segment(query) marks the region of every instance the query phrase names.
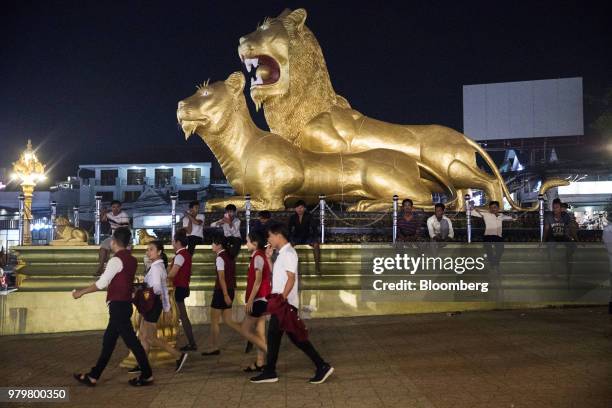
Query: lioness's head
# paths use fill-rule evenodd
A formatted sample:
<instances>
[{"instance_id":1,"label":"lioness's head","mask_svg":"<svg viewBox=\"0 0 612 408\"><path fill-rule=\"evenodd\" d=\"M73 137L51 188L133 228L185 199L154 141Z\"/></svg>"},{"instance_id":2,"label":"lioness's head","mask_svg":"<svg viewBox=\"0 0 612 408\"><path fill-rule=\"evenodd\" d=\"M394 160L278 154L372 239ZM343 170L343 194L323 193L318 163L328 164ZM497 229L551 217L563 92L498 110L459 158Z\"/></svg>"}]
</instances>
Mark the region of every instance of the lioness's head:
<instances>
[{"instance_id":1,"label":"lioness's head","mask_svg":"<svg viewBox=\"0 0 612 408\"><path fill-rule=\"evenodd\" d=\"M244 99L243 92L245 81L244 75L240 72L234 72L224 81L219 81L211 84L207 82L197 87L197 91L191 96L178 102L177 119L187 139L195 132L199 133L218 134L224 130L230 120L233 113L246 110L246 103Z\"/></svg>"},{"instance_id":2,"label":"lioness's head","mask_svg":"<svg viewBox=\"0 0 612 408\"><path fill-rule=\"evenodd\" d=\"M276 98L281 98L291 92L296 93L308 86L316 87L318 92L329 93L334 95L321 49L314 35L305 25L307 15L306 10L302 9L291 11L287 9L275 18L266 18L263 23L253 32L240 38L238 49L238 53L248 72L255 75L251 78L250 93L257 109L264 103Z\"/></svg>"},{"instance_id":3,"label":"lioness's head","mask_svg":"<svg viewBox=\"0 0 612 408\"><path fill-rule=\"evenodd\" d=\"M70 225L70 221L66 217L62 216L58 216L55 221L55 225L59 227Z\"/></svg>"}]
</instances>

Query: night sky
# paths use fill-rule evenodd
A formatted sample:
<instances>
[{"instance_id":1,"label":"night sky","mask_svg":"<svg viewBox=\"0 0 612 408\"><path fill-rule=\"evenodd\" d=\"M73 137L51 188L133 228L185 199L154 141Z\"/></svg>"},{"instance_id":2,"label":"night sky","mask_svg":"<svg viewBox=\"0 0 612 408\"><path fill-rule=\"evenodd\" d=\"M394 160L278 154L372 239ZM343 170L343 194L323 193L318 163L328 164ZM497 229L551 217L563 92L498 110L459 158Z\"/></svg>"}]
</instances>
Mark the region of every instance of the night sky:
<instances>
[{"instance_id":1,"label":"night sky","mask_svg":"<svg viewBox=\"0 0 612 408\"><path fill-rule=\"evenodd\" d=\"M523 2L520 7L511 2L427 2L405 1L391 2L265 1L153 1L117 2L83 1L35 1L4 2L0 25L0 167L9 167L28 138L41 147L40 158L54 166L51 178L57 179L76 174L77 164L108 162L108 158L130 160L138 150L151 156L149 161L174 161L177 148L193 149L189 157L208 159L209 151L198 137L186 142L174 116L177 102L195 91L194 86L206 79L219 80L242 67L236 51L239 36L251 32L265 16L275 16L285 8L307 8L307 24L321 43L336 92L346 97L356 109L372 117L397 123L412 124L438 123L462 130L462 85L469 84L583 76L585 95L598 95L612 84L612 13L598 2ZM253 115L259 124L265 126L261 112ZM174 154L163 155L170 145ZM585 105L585 121L590 119Z\"/></svg>"}]
</instances>

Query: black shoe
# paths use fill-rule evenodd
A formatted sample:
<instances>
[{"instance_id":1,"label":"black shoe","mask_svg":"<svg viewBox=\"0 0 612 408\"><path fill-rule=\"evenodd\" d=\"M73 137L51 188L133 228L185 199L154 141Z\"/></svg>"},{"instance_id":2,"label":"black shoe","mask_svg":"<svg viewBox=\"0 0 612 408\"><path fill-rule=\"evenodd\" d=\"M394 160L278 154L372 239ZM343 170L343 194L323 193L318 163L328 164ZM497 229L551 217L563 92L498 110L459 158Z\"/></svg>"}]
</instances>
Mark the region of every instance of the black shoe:
<instances>
[{"instance_id":1,"label":"black shoe","mask_svg":"<svg viewBox=\"0 0 612 408\"><path fill-rule=\"evenodd\" d=\"M244 372L248 373L259 372L263 372L265 367L265 365L258 366L256 363L253 364L243 369Z\"/></svg>"},{"instance_id":2,"label":"black shoe","mask_svg":"<svg viewBox=\"0 0 612 408\"><path fill-rule=\"evenodd\" d=\"M142 376L138 376L140 377L130 379L128 382L131 385L137 387L144 386L148 386L153 384L153 377L151 376L150 378L146 379L145 380Z\"/></svg>"},{"instance_id":3,"label":"black shoe","mask_svg":"<svg viewBox=\"0 0 612 408\"><path fill-rule=\"evenodd\" d=\"M197 345L193 344L189 344L185 346L184 346L179 349L182 352L193 351L197 351Z\"/></svg>"},{"instance_id":4,"label":"black shoe","mask_svg":"<svg viewBox=\"0 0 612 408\"><path fill-rule=\"evenodd\" d=\"M201 354L202 356L206 356L219 355L220 354L220 350L218 349L213 351L207 352L202 352Z\"/></svg>"},{"instance_id":5,"label":"black shoe","mask_svg":"<svg viewBox=\"0 0 612 408\"><path fill-rule=\"evenodd\" d=\"M269 373L263 372L263 373L257 376L251 378L250 381L252 383L269 383L278 382L278 378L276 374L274 373Z\"/></svg>"},{"instance_id":6,"label":"black shoe","mask_svg":"<svg viewBox=\"0 0 612 408\"><path fill-rule=\"evenodd\" d=\"M139 366L136 366L131 369L127 371L129 372L127 373L132 374L138 374L142 371L141 370Z\"/></svg>"},{"instance_id":7,"label":"black shoe","mask_svg":"<svg viewBox=\"0 0 612 408\"><path fill-rule=\"evenodd\" d=\"M326 363L324 365L317 369L315 376L308 381L312 384L320 384L326 381L327 378L334 372L334 368L330 365Z\"/></svg>"},{"instance_id":8,"label":"black shoe","mask_svg":"<svg viewBox=\"0 0 612 408\"><path fill-rule=\"evenodd\" d=\"M188 356L188 354L186 353L182 353L180 358L176 360L176 366L175 373L180 371L182 368Z\"/></svg>"},{"instance_id":9,"label":"black shoe","mask_svg":"<svg viewBox=\"0 0 612 408\"><path fill-rule=\"evenodd\" d=\"M245 349L245 353L247 354L251 352L253 348L253 343L252 343L249 341L247 341Z\"/></svg>"}]
</instances>

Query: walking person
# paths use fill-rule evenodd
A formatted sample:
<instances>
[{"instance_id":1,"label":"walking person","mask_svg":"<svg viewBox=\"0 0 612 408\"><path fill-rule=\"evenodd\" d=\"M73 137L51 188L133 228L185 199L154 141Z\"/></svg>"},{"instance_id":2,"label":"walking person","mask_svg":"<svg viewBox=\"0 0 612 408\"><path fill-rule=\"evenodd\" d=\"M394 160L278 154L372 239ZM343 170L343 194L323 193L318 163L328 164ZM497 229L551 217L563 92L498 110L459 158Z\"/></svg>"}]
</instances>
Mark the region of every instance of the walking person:
<instances>
[{"instance_id":1,"label":"walking person","mask_svg":"<svg viewBox=\"0 0 612 408\"><path fill-rule=\"evenodd\" d=\"M333 373L334 369L331 365L325 362L308 339L308 335L305 326L298 316L299 303L298 290L298 254L289 242L289 234L285 225L276 223L269 226L268 241L271 246L267 251L267 256L271 256L272 248L279 249L278 259L273 263L272 282L272 292L268 300L268 311L271 315L268 331L267 340L268 353L266 366L261 374L250 379L252 383L263 383L278 382L278 377L276 371L276 367L282 336L286 331L292 343L308 356L316 367L315 375L310 379L310 383L317 384L322 383Z\"/></svg>"},{"instance_id":2,"label":"walking person","mask_svg":"<svg viewBox=\"0 0 612 408\"><path fill-rule=\"evenodd\" d=\"M96 272L96 276L101 275L104 268L104 266L108 259L111 251L111 243L112 237L116 229L122 227L130 228L130 220L128 214L122 210L122 206L121 202L117 200L113 200L111 203L111 212L107 212L106 209L103 209L100 217L101 222L107 222L110 224L111 232L111 236L102 241L100 245L98 260L98 268Z\"/></svg>"},{"instance_id":3,"label":"walking person","mask_svg":"<svg viewBox=\"0 0 612 408\"><path fill-rule=\"evenodd\" d=\"M295 205L294 212L289 219L288 224L289 240L292 246L299 245L308 245L312 247L314 257L316 274L320 274L320 247L316 225L312 216L306 209L306 203L302 200L298 200Z\"/></svg>"},{"instance_id":4,"label":"walking person","mask_svg":"<svg viewBox=\"0 0 612 408\"><path fill-rule=\"evenodd\" d=\"M95 366L87 373L74 374L74 378L80 383L90 386L95 386L109 361L115 348L118 337L121 337L128 348L134 355L141 370L140 376L129 380L129 384L135 386L147 386L153 383L152 371L145 351L137 337L131 321L133 307L132 302L134 279L138 261L129 252L127 248L131 240L131 233L129 229L124 227L117 227L114 232L110 245L115 255L109 260L103 273L95 283L85 288L78 290L73 290L72 295L75 300L86 294L107 288L106 300L109 311L109 321L103 337L102 351Z\"/></svg>"},{"instance_id":5,"label":"walking person","mask_svg":"<svg viewBox=\"0 0 612 408\"><path fill-rule=\"evenodd\" d=\"M244 337L257 344L258 350L255 363L243 370L247 372L263 371L265 354L267 351L265 335L267 300L266 298L271 292L271 269L265 251L267 239L256 230L249 232L247 239L247 248L251 251L251 255L247 277L247 285L245 297L245 318L241 325L241 331Z\"/></svg>"},{"instance_id":6,"label":"walking person","mask_svg":"<svg viewBox=\"0 0 612 408\"><path fill-rule=\"evenodd\" d=\"M221 320L239 333L241 333L241 328L232 318L232 305L234 297L236 284L235 271L235 259L239 252L240 248L231 237L225 237L218 234L213 237L211 246L216 255L215 265L216 269L216 280L210 307L210 312L211 332L209 344L209 350L202 353L203 356L220 355L219 342L219 335L220 329L219 325Z\"/></svg>"},{"instance_id":7,"label":"walking person","mask_svg":"<svg viewBox=\"0 0 612 408\"><path fill-rule=\"evenodd\" d=\"M189 203L189 210L185 212L185 216L183 218L183 227L187 234L188 242L187 251L193 256L196 246L203 244L203 231L205 218L204 215L199 213L199 202L196 200Z\"/></svg>"},{"instance_id":8,"label":"walking person","mask_svg":"<svg viewBox=\"0 0 612 408\"><path fill-rule=\"evenodd\" d=\"M173 244L176 253L171 265L167 278L171 279L175 288L174 292L175 300L183 330L188 340L188 344L180 348L181 352L192 351L196 351L197 347L193 333L192 326L186 310L185 300L190 294L189 286L192 268L192 259L191 255L187 249L188 239L185 231L182 229L176 232Z\"/></svg>"},{"instance_id":9,"label":"walking person","mask_svg":"<svg viewBox=\"0 0 612 408\"><path fill-rule=\"evenodd\" d=\"M144 349L147 355L152 347L159 347L175 357L176 363L175 372L179 372L182 368L188 356L185 352L182 353L178 351L163 339L157 336L157 323L162 313L168 313L171 309L169 298L168 289L166 284L168 259L164 251L164 247L161 241L153 241L147 245L146 255L151 264L143 279L147 286L153 289L155 298L153 308L145 314L141 314L139 329L139 338ZM131 373L141 373L140 367L136 366L128 372Z\"/></svg>"}]
</instances>

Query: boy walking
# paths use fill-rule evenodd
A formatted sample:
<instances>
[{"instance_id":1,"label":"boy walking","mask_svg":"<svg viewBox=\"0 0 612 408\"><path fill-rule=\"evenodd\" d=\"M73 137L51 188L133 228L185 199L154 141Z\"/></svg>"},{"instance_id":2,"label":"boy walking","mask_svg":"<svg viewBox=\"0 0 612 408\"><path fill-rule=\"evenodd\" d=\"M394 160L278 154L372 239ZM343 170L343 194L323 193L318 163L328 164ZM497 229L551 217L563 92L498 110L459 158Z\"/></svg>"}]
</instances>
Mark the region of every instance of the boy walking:
<instances>
[{"instance_id":1,"label":"boy walking","mask_svg":"<svg viewBox=\"0 0 612 408\"><path fill-rule=\"evenodd\" d=\"M128 349L132 351L141 369L141 376L128 381L131 386L145 386L153 383L152 371L146 354L134 330L131 319L133 309L132 304L133 283L138 261L129 252L127 248L131 240L131 233L129 229L124 227L118 227L114 231L110 245L115 255L108 262L104 272L96 282L85 288L78 290L73 290L72 294L74 299L78 299L86 294L107 288L107 295L106 299L109 311L109 323L104 333L102 350L95 367L88 373L74 374L74 378L80 383L90 386L95 386L113 353L118 337L122 338Z\"/></svg>"},{"instance_id":2,"label":"boy walking","mask_svg":"<svg viewBox=\"0 0 612 408\"><path fill-rule=\"evenodd\" d=\"M315 384L323 383L335 370L331 365L324 361L307 337L306 329L298 316L299 301L298 292L298 257L296 252L289 242L287 228L282 224L271 224L268 230L268 241L271 247L266 254L270 258L272 248L279 250L278 257L273 264L272 283L272 294L268 306L268 310L271 314L267 337L268 352L267 363L262 374L250 379L252 383L263 383L278 382L278 377L276 371L276 365L282 337L285 331L292 343L308 356L316 366L315 376L310 379L310 383Z\"/></svg>"}]
</instances>

